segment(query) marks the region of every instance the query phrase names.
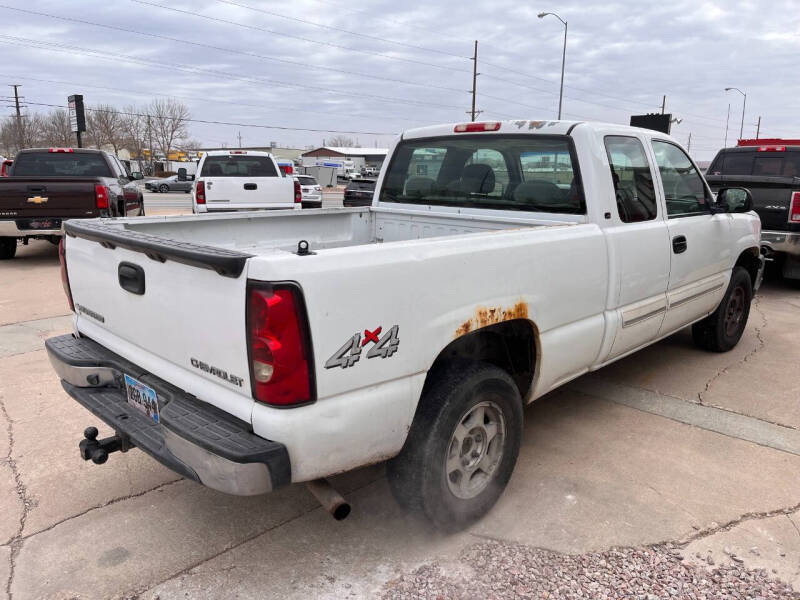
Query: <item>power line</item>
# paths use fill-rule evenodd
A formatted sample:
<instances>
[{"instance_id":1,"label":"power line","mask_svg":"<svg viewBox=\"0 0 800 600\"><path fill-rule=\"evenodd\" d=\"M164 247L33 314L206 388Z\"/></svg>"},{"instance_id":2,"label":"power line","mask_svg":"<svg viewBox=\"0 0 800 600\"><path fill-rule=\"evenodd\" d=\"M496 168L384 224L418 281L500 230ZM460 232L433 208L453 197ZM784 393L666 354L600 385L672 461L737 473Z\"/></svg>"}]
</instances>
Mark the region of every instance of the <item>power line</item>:
<instances>
[{"instance_id":1,"label":"power line","mask_svg":"<svg viewBox=\"0 0 800 600\"><path fill-rule=\"evenodd\" d=\"M159 8L215 22L222 23L252 30L260 31L283 37L294 39L310 43L332 47L349 51L392 60L442 69L456 72L469 73L468 69L463 69L412 59L395 56L379 52L361 49L290 34L253 25L246 24L201 14L144 0L130 0L136 3Z\"/></svg>"},{"instance_id":2,"label":"power line","mask_svg":"<svg viewBox=\"0 0 800 600\"><path fill-rule=\"evenodd\" d=\"M364 38L424 51L448 56L458 58L464 60L469 60L469 57L427 47L407 43L344 29L315 22L251 6L231 0L214 0L219 3L241 7L249 10L292 21L328 30Z\"/></svg>"},{"instance_id":3,"label":"power line","mask_svg":"<svg viewBox=\"0 0 800 600\"><path fill-rule=\"evenodd\" d=\"M177 70L195 73L203 73L230 79L260 83L266 83L285 87L307 89L363 99L373 99L386 102L449 109L459 109L459 106L442 104L369 94L361 92L346 92L323 87L252 76L238 76L227 72L201 68L193 65L183 65L178 63L166 65L157 62L125 55L84 48L68 44L47 42L19 37L0 35L0 43L6 43L42 49L50 51L93 56L106 60L119 60L152 66L172 71Z\"/></svg>"},{"instance_id":4,"label":"power line","mask_svg":"<svg viewBox=\"0 0 800 600\"><path fill-rule=\"evenodd\" d=\"M327 66L317 65L284 59L271 56L198 42L112 25L104 24L72 17L67 17L0 4L0 8L43 17L118 31L174 42L271 61L307 68L339 73L389 82L411 85L456 92L463 92L459 89L426 83L422 83L345 70ZM226 0L216 0L221 2Z\"/></svg>"},{"instance_id":5,"label":"power line","mask_svg":"<svg viewBox=\"0 0 800 600\"><path fill-rule=\"evenodd\" d=\"M381 136L397 135L397 132L381 132L359 131L303 128L255 124L187 118L182 121L197 123L268 129L292 131L301 131L323 133L329 133L352 134ZM151 114L86 107L87 111L108 113L129 116L137 116L157 119L161 118ZM48 103L29 102L28 104L62 109L67 108L65 105L52 104Z\"/></svg>"},{"instance_id":6,"label":"power line","mask_svg":"<svg viewBox=\"0 0 800 600\"><path fill-rule=\"evenodd\" d=\"M67 85L72 87L87 88L111 91L119 95L136 95L146 97L159 96L169 98L200 101L209 103L258 108L270 108L330 116L353 117L349 114L325 111L317 111L302 109L295 107L261 103L260 104L230 101L205 97L168 94L160 92L137 89L101 86L73 81L56 80L6 74L0 73L1 76L52 84ZM379 115L373 116L386 120L394 120L418 123L419 120L405 118L394 115Z\"/></svg>"}]
</instances>

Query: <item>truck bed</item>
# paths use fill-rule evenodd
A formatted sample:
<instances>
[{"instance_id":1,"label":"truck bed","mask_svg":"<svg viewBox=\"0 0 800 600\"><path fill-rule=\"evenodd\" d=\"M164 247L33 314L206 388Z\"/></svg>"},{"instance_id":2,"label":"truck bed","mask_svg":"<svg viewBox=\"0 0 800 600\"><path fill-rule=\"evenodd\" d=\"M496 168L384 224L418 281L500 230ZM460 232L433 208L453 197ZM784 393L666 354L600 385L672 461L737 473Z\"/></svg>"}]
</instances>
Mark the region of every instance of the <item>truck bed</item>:
<instances>
[{"instance_id":1,"label":"truck bed","mask_svg":"<svg viewBox=\"0 0 800 600\"><path fill-rule=\"evenodd\" d=\"M574 224L583 220L565 221L531 213L524 213L510 218L507 213L495 217L484 210L479 216L455 211L404 210L360 207L291 211L229 213L218 215L195 215L122 219L72 225L71 232L85 238L89 231L95 231L97 241L104 237L114 238L124 247L125 241L148 243L154 250L161 245L164 252L181 247L202 254L204 248L213 254L212 249L228 251L222 255L246 258L278 252L297 252L299 241L306 240L312 252L345 247L527 227Z\"/></svg>"}]
</instances>

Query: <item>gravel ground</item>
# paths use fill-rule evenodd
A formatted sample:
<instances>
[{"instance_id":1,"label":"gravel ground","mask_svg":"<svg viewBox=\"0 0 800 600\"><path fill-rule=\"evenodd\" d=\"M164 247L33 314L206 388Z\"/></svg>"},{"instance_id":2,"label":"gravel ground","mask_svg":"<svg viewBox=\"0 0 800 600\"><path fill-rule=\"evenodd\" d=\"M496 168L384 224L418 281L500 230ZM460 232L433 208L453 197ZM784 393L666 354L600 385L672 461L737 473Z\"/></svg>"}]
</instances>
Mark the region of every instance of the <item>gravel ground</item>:
<instances>
[{"instance_id":1,"label":"gravel ground","mask_svg":"<svg viewBox=\"0 0 800 600\"><path fill-rule=\"evenodd\" d=\"M386 584L381 593L381 599L487 599L524 598L572 599L576 598L657 600L674 598L699 600L800 598L787 584L770 579L765 571L753 571L730 565L720 565L710 572L682 564L679 551L662 546L647 548L615 548L608 551L578 555L567 555L525 546L491 542L473 545L463 552L458 563L445 565L435 563L423 566Z\"/></svg>"}]
</instances>

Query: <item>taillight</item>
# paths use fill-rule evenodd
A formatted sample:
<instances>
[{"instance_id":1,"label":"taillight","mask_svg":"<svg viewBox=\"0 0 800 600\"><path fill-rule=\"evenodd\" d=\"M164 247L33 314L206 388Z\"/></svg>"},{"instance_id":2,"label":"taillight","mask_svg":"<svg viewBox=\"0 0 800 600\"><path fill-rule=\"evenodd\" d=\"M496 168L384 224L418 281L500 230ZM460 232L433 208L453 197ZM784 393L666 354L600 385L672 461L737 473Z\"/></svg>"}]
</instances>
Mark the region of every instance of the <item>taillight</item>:
<instances>
[{"instance_id":1,"label":"taillight","mask_svg":"<svg viewBox=\"0 0 800 600\"><path fill-rule=\"evenodd\" d=\"M785 150L785 146L761 146L758 148L758 152L784 152Z\"/></svg>"},{"instance_id":2,"label":"taillight","mask_svg":"<svg viewBox=\"0 0 800 600\"><path fill-rule=\"evenodd\" d=\"M71 148L56 148L52 147L48 149L50 153L73 153L75 149Z\"/></svg>"},{"instance_id":3,"label":"taillight","mask_svg":"<svg viewBox=\"0 0 800 600\"><path fill-rule=\"evenodd\" d=\"M60 272L63 288L68 300L70 310L74 311L74 307L68 276L65 252L65 237L62 237L59 243L59 250L58 250L60 265Z\"/></svg>"},{"instance_id":4,"label":"taillight","mask_svg":"<svg viewBox=\"0 0 800 600\"><path fill-rule=\"evenodd\" d=\"M298 180L294 180L294 202L297 203L301 203L302 199L302 193L301 186Z\"/></svg>"},{"instance_id":5,"label":"taillight","mask_svg":"<svg viewBox=\"0 0 800 600\"><path fill-rule=\"evenodd\" d=\"M792 223L800 223L800 191L796 191L792 193L788 220Z\"/></svg>"},{"instance_id":6,"label":"taillight","mask_svg":"<svg viewBox=\"0 0 800 600\"><path fill-rule=\"evenodd\" d=\"M109 190L105 185L97 184L95 187L96 203L96 207L99 209L109 209Z\"/></svg>"},{"instance_id":7,"label":"taillight","mask_svg":"<svg viewBox=\"0 0 800 600\"><path fill-rule=\"evenodd\" d=\"M196 185L196 191L195 195L197 204L206 204L205 189L205 185L203 180L199 180Z\"/></svg>"},{"instance_id":8,"label":"taillight","mask_svg":"<svg viewBox=\"0 0 800 600\"><path fill-rule=\"evenodd\" d=\"M498 131L501 126L501 122L471 122L462 124L456 125L453 131L457 133L464 132L473 132Z\"/></svg>"},{"instance_id":9,"label":"taillight","mask_svg":"<svg viewBox=\"0 0 800 600\"><path fill-rule=\"evenodd\" d=\"M253 396L257 401L272 405L283 406L304 404L315 400L311 343L308 335L306 315L299 288L291 284L283 284L268 288L250 287L248 295L247 322Z\"/></svg>"}]
</instances>

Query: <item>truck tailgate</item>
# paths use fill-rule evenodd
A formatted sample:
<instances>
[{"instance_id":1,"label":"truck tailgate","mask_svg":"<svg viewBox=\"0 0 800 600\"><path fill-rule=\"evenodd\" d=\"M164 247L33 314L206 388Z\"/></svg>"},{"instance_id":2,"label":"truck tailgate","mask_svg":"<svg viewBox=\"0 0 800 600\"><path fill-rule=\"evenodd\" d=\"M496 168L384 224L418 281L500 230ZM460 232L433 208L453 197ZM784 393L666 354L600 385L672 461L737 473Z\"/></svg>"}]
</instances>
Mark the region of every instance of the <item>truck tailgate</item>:
<instances>
[{"instance_id":1,"label":"truck tailgate","mask_svg":"<svg viewBox=\"0 0 800 600\"><path fill-rule=\"evenodd\" d=\"M77 328L81 333L157 376L249 423L252 405L246 334L246 276L243 269L248 256L209 248L205 257L204 247L160 238L90 221L72 221L67 224L65 242L68 277L77 317Z\"/></svg>"},{"instance_id":2,"label":"truck tailgate","mask_svg":"<svg viewBox=\"0 0 800 600\"><path fill-rule=\"evenodd\" d=\"M0 211L10 211L21 217L33 217L46 215L56 217L83 217L96 215L95 192L95 178L39 177L31 179L22 177L0 178Z\"/></svg>"}]
</instances>

